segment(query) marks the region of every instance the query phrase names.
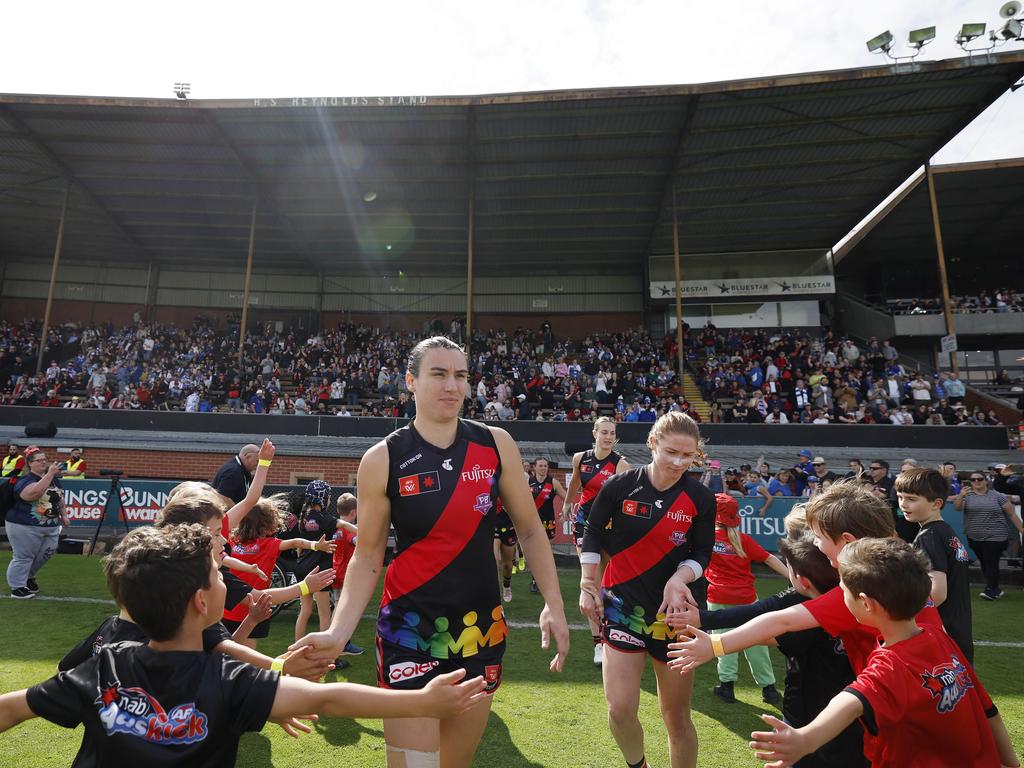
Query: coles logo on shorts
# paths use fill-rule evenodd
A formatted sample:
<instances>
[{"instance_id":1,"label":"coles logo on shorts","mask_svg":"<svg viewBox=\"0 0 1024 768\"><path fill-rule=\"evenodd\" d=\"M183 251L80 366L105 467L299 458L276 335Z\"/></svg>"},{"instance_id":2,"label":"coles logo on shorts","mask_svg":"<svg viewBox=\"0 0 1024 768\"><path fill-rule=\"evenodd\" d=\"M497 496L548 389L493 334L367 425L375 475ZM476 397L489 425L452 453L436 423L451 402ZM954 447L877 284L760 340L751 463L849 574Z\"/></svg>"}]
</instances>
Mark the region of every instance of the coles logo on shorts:
<instances>
[{"instance_id":1,"label":"coles logo on shorts","mask_svg":"<svg viewBox=\"0 0 1024 768\"><path fill-rule=\"evenodd\" d=\"M389 667L388 675L390 682L400 682L416 678L426 674L439 665L439 661L414 662L412 661L394 664Z\"/></svg>"},{"instance_id":2,"label":"coles logo on shorts","mask_svg":"<svg viewBox=\"0 0 1024 768\"><path fill-rule=\"evenodd\" d=\"M625 500L622 504L622 513L625 515L647 519L651 519L652 510L651 505L647 503L639 502L635 500Z\"/></svg>"},{"instance_id":3,"label":"coles logo on shorts","mask_svg":"<svg viewBox=\"0 0 1024 768\"><path fill-rule=\"evenodd\" d=\"M646 647L643 641L626 632L615 629L610 629L608 635L610 641L616 642L620 642L637 647L644 648Z\"/></svg>"}]
</instances>

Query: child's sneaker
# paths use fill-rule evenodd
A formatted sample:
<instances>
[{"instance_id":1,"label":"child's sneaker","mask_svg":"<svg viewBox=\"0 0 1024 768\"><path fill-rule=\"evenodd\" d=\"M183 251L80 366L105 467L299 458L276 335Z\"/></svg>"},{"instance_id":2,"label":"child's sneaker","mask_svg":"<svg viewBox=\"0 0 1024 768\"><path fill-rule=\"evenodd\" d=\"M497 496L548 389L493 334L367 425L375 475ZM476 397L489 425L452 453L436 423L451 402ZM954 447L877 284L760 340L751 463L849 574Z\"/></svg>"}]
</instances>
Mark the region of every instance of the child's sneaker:
<instances>
[{"instance_id":1,"label":"child's sneaker","mask_svg":"<svg viewBox=\"0 0 1024 768\"><path fill-rule=\"evenodd\" d=\"M777 707L782 705L782 697L781 695L774 685L767 685L762 690L762 700L767 703Z\"/></svg>"},{"instance_id":2,"label":"child's sneaker","mask_svg":"<svg viewBox=\"0 0 1024 768\"><path fill-rule=\"evenodd\" d=\"M734 683L730 681L728 682L722 682L717 686L714 687L713 692L718 698L727 703L736 703L737 700L734 693Z\"/></svg>"},{"instance_id":3,"label":"child's sneaker","mask_svg":"<svg viewBox=\"0 0 1024 768\"><path fill-rule=\"evenodd\" d=\"M340 656L358 656L364 654L364 649L354 644L353 642L349 641L342 652Z\"/></svg>"},{"instance_id":4,"label":"child's sneaker","mask_svg":"<svg viewBox=\"0 0 1024 768\"><path fill-rule=\"evenodd\" d=\"M593 663L597 666L602 666L603 662L603 644L598 644L594 646Z\"/></svg>"}]
</instances>

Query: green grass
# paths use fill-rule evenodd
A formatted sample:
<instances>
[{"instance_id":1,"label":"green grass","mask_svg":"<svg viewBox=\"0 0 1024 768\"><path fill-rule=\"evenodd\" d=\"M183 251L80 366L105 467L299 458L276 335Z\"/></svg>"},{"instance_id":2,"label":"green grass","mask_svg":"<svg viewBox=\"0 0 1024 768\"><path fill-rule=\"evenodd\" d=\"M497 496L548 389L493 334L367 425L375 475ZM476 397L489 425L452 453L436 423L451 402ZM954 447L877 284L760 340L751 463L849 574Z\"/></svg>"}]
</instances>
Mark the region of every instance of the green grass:
<instances>
[{"instance_id":1,"label":"green grass","mask_svg":"<svg viewBox=\"0 0 1024 768\"><path fill-rule=\"evenodd\" d=\"M546 670L551 654L540 650L538 629L513 629L509 639L503 683L494 701L491 717L474 765L504 768L535 768L559 766L615 766L624 764L607 728L600 673L592 664L589 632L572 632L573 649L563 675L553 675ZM113 605L4 600L0 600L0 692L23 688L53 675L58 658L113 611ZM237 765L305 768L341 764L356 767L385 765L381 721L332 719L316 725L316 733L292 741L276 725L243 737ZM700 741L700 766L740 768L759 765L745 745L750 731L759 726L758 714L767 710L742 662L737 704L727 706L709 693L717 678L712 664L697 671L693 710ZM1024 681L1020 666L1021 648L977 647L977 670L1000 709L1019 750L1024 748ZM38 767L70 765L81 736L37 719L0 736L4 764ZM57 555L40 574L39 583L45 596L108 598L97 559ZM1014 586L1000 603L974 602L975 640L1020 642L1019 628L1024 620L1024 592ZM647 755L654 766L668 768L667 749L656 699L653 672L647 669L641 699L641 717L647 736ZM539 596L528 593L528 576L518 575L513 582L515 598L506 608L511 621L535 622L542 606ZM273 654L282 651L292 639L294 611L279 614L260 650ZM331 674L332 679L374 684L373 661L369 650L342 673ZM575 609L577 572L563 571L561 578L570 623L583 623ZM372 622L364 619L353 640L371 649ZM759 589L766 595L782 587L779 579L759 579ZM782 656L772 651L780 687L784 674ZM5 568L10 554L1 553L0 567ZM345 747L343 755L333 747Z\"/></svg>"}]
</instances>

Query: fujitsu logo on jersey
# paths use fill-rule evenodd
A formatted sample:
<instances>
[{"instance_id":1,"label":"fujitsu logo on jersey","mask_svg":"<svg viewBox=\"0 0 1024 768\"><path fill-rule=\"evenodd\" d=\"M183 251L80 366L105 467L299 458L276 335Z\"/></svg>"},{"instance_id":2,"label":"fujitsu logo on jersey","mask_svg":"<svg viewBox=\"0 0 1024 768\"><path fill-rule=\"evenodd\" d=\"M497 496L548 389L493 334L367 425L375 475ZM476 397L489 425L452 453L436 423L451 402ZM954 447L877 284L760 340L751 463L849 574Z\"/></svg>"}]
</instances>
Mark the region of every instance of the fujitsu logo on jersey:
<instances>
[{"instance_id":1,"label":"fujitsu logo on jersey","mask_svg":"<svg viewBox=\"0 0 1024 768\"><path fill-rule=\"evenodd\" d=\"M399 682L416 678L426 674L439 665L439 661L416 662L410 661L391 665L388 672L388 676L391 682Z\"/></svg>"},{"instance_id":2,"label":"fujitsu logo on jersey","mask_svg":"<svg viewBox=\"0 0 1024 768\"><path fill-rule=\"evenodd\" d=\"M679 522L691 523L693 520L693 516L681 511L668 511L667 517L671 520Z\"/></svg>"},{"instance_id":3,"label":"fujitsu logo on jersey","mask_svg":"<svg viewBox=\"0 0 1024 768\"><path fill-rule=\"evenodd\" d=\"M922 685L937 701L936 708L939 713L946 713L952 711L966 694L969 689L974 687L973 682L965 666L955 655L949 663L945 663L935 667L929 672L921 673Z\"/></svg>"},{"instance_id":4,"label":"fujitsu logo on jersey","mask_svg":"<svg viewBox=\"0 0 1024 768\"><path fill-rule=\"evenodd\" d=\"M477 481L491 478L495 475L496 471L494 468L482 468L477 463L471 470L461 472L461 479L467 481Z\"/></svg>"}]
</instances>

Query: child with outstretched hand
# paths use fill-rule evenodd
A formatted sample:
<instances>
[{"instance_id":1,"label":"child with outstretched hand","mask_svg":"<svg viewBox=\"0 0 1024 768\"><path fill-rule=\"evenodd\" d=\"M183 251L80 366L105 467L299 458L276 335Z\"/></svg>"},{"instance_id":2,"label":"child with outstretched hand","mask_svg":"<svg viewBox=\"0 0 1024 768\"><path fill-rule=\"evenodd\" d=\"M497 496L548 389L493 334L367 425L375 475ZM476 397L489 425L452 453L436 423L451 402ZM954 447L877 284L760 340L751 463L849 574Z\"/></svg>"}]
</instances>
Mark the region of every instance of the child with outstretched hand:
<instances>
[{"instance_id":1,"label":"child with outstretched hand","mask_svg":"<svg viewBox=\"0 0 1024 768\"><path fill-rule=\"evenodd\" d=\"M38 685L0 696L0 732L38 715L68 729L83 723L87 732L75 765L116 766L133 765L234 766L241 733L260 730L267 720L287 720L314 712L344 717L453 717L480 702L486 682L480 677L463 682L464 671L438 677L422 690L401 692L345 683L317 684L280 675L281 664L267 672L218 654L203 653L202 632L222 615L226 590L213 554L216 546L209 530L200 525L140 528L129 533L110 555L107 567L116 574L121 602L150 639L147 644L127 642L104 646L97 656Z\"/></svg>"},{"instance_id":2,"label":"child with outstretched hand","mask_svg":"<svg viewBox=\"0 0 1024 768\"><path fill-rule=\"evenodd\" d=\"M839 555L839 569L845 602L858 621L875 628L881 635L881 643L870 653L865 667L845 690L839 693L811 723L797 729L768 714L761 717L773 730L752 733L750 746L768 768L784 768L830 740L859 718L865 724L865 750L874 768L924 768L1020 766L1004 724L959 648L940 627L918 625L914 619L927 600L932 586L926 557L896 537L850 542Z\"/></svg>"}]
</instances>

